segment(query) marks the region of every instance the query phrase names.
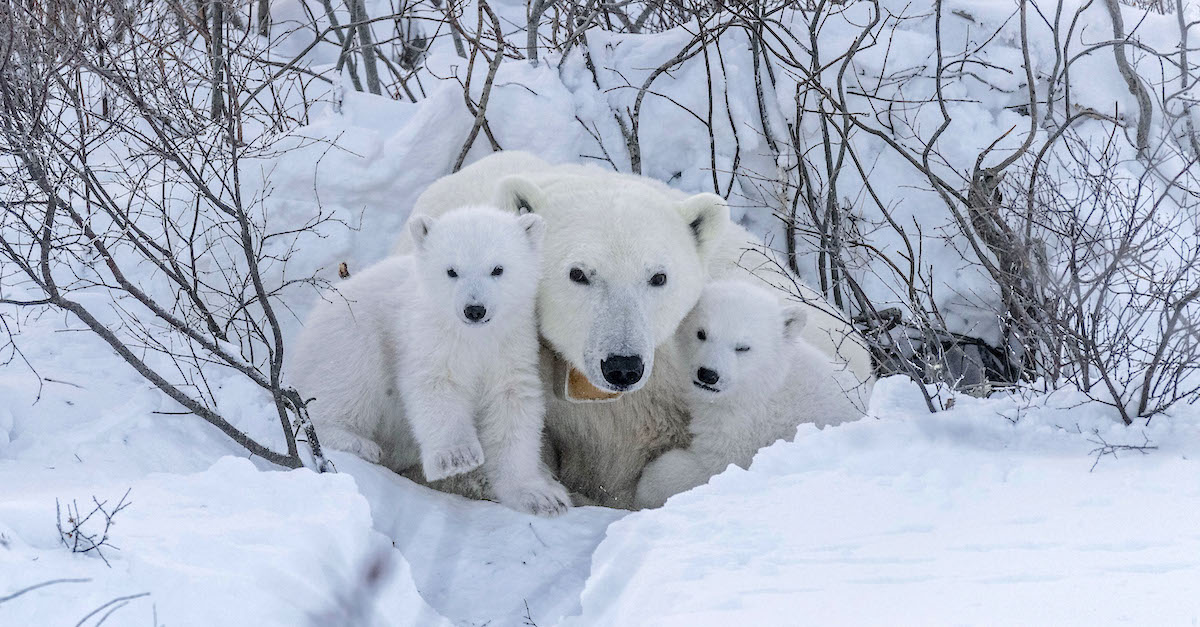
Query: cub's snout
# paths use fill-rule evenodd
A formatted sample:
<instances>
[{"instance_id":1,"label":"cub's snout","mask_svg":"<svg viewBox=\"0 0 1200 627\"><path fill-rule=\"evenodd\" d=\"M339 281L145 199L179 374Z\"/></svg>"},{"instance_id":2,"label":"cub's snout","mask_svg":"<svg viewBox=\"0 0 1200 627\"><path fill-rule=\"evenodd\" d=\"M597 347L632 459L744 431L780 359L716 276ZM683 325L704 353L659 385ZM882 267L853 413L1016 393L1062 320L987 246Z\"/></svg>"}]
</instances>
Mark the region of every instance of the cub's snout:
<instances>
[{"instance_id":1,"label":"cub's snout","mask_svg":"<svg viewBox=\"0 0 1200 627\"><path fill-rule=\"evenodd\" d=\"M466 321L471 324L481 324L487 322L486 318L487 310L485 306L481 305L467 305L463 311L463 314Z\"/></svg>"}]
</instances>

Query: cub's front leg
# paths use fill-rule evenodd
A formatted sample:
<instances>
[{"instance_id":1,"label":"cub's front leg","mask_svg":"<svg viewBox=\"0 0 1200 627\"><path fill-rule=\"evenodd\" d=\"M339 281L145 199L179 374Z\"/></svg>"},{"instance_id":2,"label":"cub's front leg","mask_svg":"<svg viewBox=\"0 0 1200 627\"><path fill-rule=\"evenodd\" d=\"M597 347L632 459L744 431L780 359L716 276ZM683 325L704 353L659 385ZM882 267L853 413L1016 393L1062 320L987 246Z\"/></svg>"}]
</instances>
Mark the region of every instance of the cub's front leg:
<instances>
[{"instance_id":1,"label":"cub's front leg","mask_svg":"<svg viewBox=\"0 0 1200 627\"><path fill-rule=\"evenodd\" d=\"M564 513L569 507L571 501L567 490L553 478L541 459L542 434L545 406L540 382L534 369L511 371L494 381L485 395L484 409L479 430L487 456L484 467L496 497L503 504L513 509L541 516L554 516Z\"/></svg>"},{"instance_id":2,"label":"cub's front leg","mask_svg":"<svg viewBox=\"0 0 1200 627\"><path fill-rule=\"evenodd\" d=\"M470 471L484 463L485 457L474 423L474 413L469 389L445 377L419 377L407 386L404 399L406 413L415 439L419 447L423 472L427 480L434 481Z\"/></svg>"}]
</instances>

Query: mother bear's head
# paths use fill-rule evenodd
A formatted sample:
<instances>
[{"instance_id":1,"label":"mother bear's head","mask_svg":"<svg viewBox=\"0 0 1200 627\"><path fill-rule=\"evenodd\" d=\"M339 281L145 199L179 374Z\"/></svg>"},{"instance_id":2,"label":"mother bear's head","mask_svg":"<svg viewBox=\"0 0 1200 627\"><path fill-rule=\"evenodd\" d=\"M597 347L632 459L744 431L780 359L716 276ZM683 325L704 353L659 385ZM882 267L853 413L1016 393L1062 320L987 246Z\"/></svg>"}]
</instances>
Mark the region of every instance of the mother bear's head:
<instances>
[{"instance_id":1,"label":"mother bear's head","mask_svg":"<svg viewBox=\"0 0 1200 627\"><path fill-rule=\"evenodd\" d=\"M670 338L682 320L697 301L706 277L706 265L729 221L728 204L719 196L707 193L687 197L677 196L629 176L557 176L537 183L518 175L499 181L497 202L502 208L541 215L546 223L542 277L538 297L540 334L560 356L603 392L637 391L649 378L654 362L655 347Z\"/></svg>"}]
</instances>

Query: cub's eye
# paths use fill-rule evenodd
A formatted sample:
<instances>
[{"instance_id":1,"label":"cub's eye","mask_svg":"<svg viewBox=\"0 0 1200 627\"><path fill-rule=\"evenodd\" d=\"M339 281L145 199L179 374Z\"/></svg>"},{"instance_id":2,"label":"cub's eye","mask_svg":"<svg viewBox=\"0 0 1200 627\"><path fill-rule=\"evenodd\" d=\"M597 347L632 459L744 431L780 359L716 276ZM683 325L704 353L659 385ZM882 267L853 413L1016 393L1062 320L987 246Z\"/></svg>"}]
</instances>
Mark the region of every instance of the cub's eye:
<instances>
[{"instance_id":1,"label":"cub's eye","mask_svg":"<svg viewBox=\"0 0 1200 627\"><path fill-rule=\"evenodd\" d=\"M503 274L504 270L502 266L496 266L491 272L491 276L500 276Z\"/></svg>"},{"instance_id":2,"label":"cub's eye","mask_svg":"<svg viewBox=\"0 0 1200 627\"><path fill-rule=\"evenodd\" d=\"M747 345L740 345L735 348L736 353L737 352L747 352L751 350L751 347Z\"/></svg>"},{"instance_id":3,"label":"cub's eye","mask_svg":"<svg viewBox=\"0 0 1200 627\"><path fill-rule=\"evenodd\" d=\"M665 285L667 281L667 277L665 273L660 272L653 275L649 280L649 284L656 287Z\"/></svg>"},{"instance_id":4,"label":"cub's eye","mask_svg":"<svg viewBox=\"0 0 1200 627\"><path fill-rule=\"evenodd\" d=\"M450 269L447 269L447 276L451 278L457 278L458 276L457 272L452 268L448 268Z\"/></svg>"},{"instance_id":5,"label":"cub's eye","mask_svg":"<svg viewBox=\"0 0 1200 627\"><path fill-rule=\"evenodd\" d=\"M697 332L697 339L701 341L705 341L707 339L707 335L703 329L699 329Z\"/></svg>"},{"instance_id":6,"label":"cub's eye","mask_svg":"<svg viewBox=\"0 0 1200 627\"><path fill-rule=\"evenodd\" d=\"M590 281L582 269L575 267L570 269L569 274L569 279L577 284L586 285L590 283Z\"/></svg>"}]
</instances>

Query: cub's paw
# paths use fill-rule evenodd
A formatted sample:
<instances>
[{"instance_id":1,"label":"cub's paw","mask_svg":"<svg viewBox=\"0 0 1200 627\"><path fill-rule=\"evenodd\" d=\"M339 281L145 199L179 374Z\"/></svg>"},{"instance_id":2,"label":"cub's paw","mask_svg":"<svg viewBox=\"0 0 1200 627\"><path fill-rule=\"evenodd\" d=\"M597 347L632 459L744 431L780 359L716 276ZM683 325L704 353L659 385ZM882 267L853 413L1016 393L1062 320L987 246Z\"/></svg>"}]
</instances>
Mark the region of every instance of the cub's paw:
<instances>
[{"instance_id":1,"label":"cub's paw","mask_svg":"<svg viewBox=\"0 0 1200 627\"><path fill-rule=\"evenodd\" d=\"M539 516L550 517L561 515L569 509L571 502L570 494L561 484L551 479L543 479L539 478L511 488L498 495L500 502L511 509Z\"/></svg>"},{"instance_id":2,"label":"cub's paw","mask_svg":"<svg viewBox=\"0 0 1200 627\"><path fill-rule=\"evenodd\" d=\"M321 432L321 443L324 447L351 453L368 462L378 463L382 454L380 446L372 441L344 430L331 430L327 433Z\"/></svg>"},{"instance_id":3,"label":"cub's paw","mask_svg":"<svg viewBox=\"0 0 1200 627\"><path fill-rule=\"evenodd\" d=\"M484 456L482 448L478 441L469 443L451 446L430 451L428 455L422 455L422 465L425 476L428 481L434 481L471 471L484 463Z\"/></svg>"},{"instance_id":4,"label":"cub's paw","mask_svg":"<svg viewBox=\"0 0 1200 627\"><path fill-rule=\"evenodd\" d=\"M378 464L382 456L381 446L372 441L360 438L351 451L362 459L369 462Z\"/></svg>"}]
</instances>

